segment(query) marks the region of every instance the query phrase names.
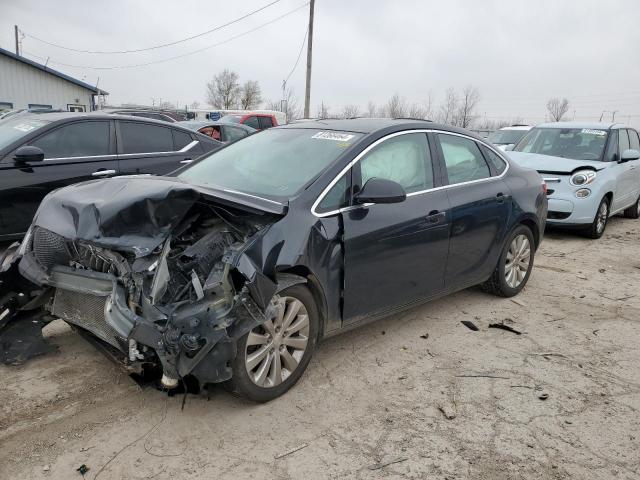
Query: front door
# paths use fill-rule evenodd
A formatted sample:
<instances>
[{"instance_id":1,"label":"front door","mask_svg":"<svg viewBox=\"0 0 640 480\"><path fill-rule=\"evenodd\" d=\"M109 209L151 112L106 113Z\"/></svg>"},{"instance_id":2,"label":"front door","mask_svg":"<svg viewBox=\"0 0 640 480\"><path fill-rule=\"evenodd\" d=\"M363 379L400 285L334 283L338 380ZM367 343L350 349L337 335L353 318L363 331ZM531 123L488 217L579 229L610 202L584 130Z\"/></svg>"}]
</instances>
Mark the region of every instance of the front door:
<instances>
[{"instance_id":1,"label":"front door","mask_svg":"<svg viewBox=\"0 0 640 480\"><path fill-rule=\"evenodd\" d=\"M445 190L431 190L437 183L426 133L409 133L393 136L376 145L354 166L352 175L354 188L364 185L368 179L375 177L396 181L405 189L408 198L402 203L355 206L343 213L344 239L344 324L356 323L368 316L386 312L443 291L448 246L449 226L449 202Z\"/></svg>"},{"instance_id":2,"label":"front door","mask_svg":"<svg viewBox=\"0 0 640 480\"><path fill-rule=\"evenodd\" d=\"M86 180L109 177L117 174L117 161L110 132L111 122L106 120L67 123L59 128L49 131L28 143L43 150L45 154L45 160L36 162L18 163L13 161L13 152L0 164L1 185L0 192L0 239L18 238L27 230L40 203L46 194L55 189Z\"/></svg>"},{"instance_id":3,"label":"front door","mask_svg":"<svg viewBox=\"0 0 640 480\"><path fill-rule=\"evenodd\" d=\"M500 176L506 165L501 169L491 168L481 152L479 144L471 138L439 132L437 136L441 154L444 161L446 182L450 185L447 189L448 196L451 206L451 227L449 253L445 279L445 284L448 289L462 288L486 279L496 266L506 232L506 228L512 205L510 190ZM503 162L497 158L495 162Z\"/></svg>"}]
</instances>

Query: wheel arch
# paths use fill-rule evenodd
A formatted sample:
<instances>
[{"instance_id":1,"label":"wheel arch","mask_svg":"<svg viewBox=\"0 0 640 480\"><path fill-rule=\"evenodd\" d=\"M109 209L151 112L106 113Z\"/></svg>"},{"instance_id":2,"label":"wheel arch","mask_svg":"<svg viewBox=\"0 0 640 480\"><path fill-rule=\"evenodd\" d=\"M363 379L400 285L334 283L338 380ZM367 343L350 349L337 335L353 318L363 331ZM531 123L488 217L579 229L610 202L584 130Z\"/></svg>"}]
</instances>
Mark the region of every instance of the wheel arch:
<instances>
[{"instance_id":1,"label":"wheel arch","mask_svg":"<svg viewBox=\"0 0 640 480\"><path fill-rule=\"evenodd\" d=\"M320 282L310 269L303 265L299 265L277 270L276 277L279 283L281 278L288 282L288 286L298 283L304 283L310 291L316 303L320 317L320 324L318 330L318 341L323 338L328 316L328 308L325 294ZM291 283L296 276L300 281Z\"/></svg>"}]
</instances>

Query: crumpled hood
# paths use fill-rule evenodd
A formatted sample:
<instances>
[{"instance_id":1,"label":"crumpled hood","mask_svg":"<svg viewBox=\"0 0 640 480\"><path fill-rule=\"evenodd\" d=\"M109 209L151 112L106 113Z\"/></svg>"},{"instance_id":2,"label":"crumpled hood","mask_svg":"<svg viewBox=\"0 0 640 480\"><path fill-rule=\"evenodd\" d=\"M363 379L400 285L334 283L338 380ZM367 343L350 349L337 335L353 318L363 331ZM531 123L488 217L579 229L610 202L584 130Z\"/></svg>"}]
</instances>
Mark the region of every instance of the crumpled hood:
<instances>
[{"instance_id":1,"label":"crumpled hood","mask_svg":"<svg viewBox=\"0 0 640 480\"><path fill-rule=\"evenodd\" d=\"M232 195L199 187L170 177L136 176L124 176L80 183L51 192L42 202L33 220L33 224L51 231L71 240L80 239L107 248L131 252L138 257L147 255L164 242L174 228L178 226L193 205L202 197L257 213L284 213L287 207L277 204L265 206L254 200L248 202L240 201Z\"/></svg>"},{"instance_id":2,"label":"crumpled hood","mask_svg":"<svg viewBox=\"0 0 640 480\"><path fill-rule=\"evenodd\" d=\"M609 166L609 162L582 160L578 160L539 154L511 151L507 151L506 154L519 165L528 168L536 170L540 172L557 173L564 173L568 174L580 168L591 168L597 170L601 170Z\"/></svg>"}]
</instances>

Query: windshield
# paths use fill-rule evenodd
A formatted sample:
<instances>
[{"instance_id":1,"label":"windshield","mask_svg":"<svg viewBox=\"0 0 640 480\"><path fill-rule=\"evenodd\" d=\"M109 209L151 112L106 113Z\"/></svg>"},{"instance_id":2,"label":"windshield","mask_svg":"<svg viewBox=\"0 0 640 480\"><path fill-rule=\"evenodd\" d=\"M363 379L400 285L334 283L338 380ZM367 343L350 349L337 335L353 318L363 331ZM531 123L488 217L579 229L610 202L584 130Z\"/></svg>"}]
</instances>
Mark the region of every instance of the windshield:
<instances>
[{"instance_id":1,"label":"windshield","mask_svg":"<svg viewBox=\"0 0 640 480\"><path fill-rule=\"evenodd\" d=\"M49 123L50 122L39 118L26 118L23 116L8 117L0 123L0 150L6 147L15 141L41 127Z\"/></svg>"},{"instance_id":2,"label":"windshield","mask_svg":"<svg viewBox=\"0 0 640 480\"><path fill-rule=\"evenodd\" d=\"M601 160L608 134L608 130L581 128L533 128L516 146L513 151L541 154L580 160Z\"/></svg>"},{"instance_id":3,"label":"windshield","mask_svg":"<svg viewBox=\"0 0 640 480\"><path fill-rule=\"evenodd\" d=\"M527 132L527 130L497 130L488 135L488 140L497 145L516 144Z\"/></svg>"},{"instance_id":4,"label":"windshield","mask_svg":"<svg viewBox=\"0 0 640 480\"><path fill-rule=\"evenodd\" d=\"M224 190L232 190L259 196L289 198L293 196L319 175L363 135L350 132L324 131L312 129L288 129L271 129L255 134L213 153L181 173L178 177L196 184L208 186Z\"/></svg>"}]
</instances>

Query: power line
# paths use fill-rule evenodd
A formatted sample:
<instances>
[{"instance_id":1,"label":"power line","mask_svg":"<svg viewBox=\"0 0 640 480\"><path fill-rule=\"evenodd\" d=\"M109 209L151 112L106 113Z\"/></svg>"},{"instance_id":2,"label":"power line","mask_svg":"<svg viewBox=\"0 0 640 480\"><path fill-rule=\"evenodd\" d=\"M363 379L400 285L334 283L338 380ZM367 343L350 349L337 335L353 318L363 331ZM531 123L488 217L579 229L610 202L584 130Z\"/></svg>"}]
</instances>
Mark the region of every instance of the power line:
<instances>
[{"instance_id":1,"label":"power line","mask_svg":"<svg viewBox=\"0 0 640 480\"><path fill-rule=\"evenodd\" d=\"M294 72L298 65L303 51L305 46L309 30L307 28L297 59L292 69L284 81L284 84L286 84L291 76Z\"/></svg>"},{"instance_id":2,"label":"power line","mask_svg":"<svg viewBox=\"0 0 640 480\"><path fill-rule=\"evenodd\" d=\"M24 35L37 41L44 43L53 47L80 53L99 54L124 54L135 53L154 50L183 43L209 34L241 21L281 1L282 0L275 0L270 3L231 21L213 28L204 32L197 34L172 42L167 43L144 48L128 50L116 51L84 50L60 45L40 38L23 31L22 32Z\"/></svg>"},{"instance_id":3,"label":"power line","mask_svg":"<svg viewBox=\"0 0 640 480\"><path fill-rule=\"evenodd\" d=\"M71 68L98 70L109 70L135 68L153 65L167 62L199 53L230 42L238 38L245 36L282 19L292 14L309 5L309 2L308 2L279 16L272 20L240 34L231 37L225 40L196 50L183 54L174 56L159 60L144 63L128 65L106 66L96 66L76 65L60 62L53 60L49 60L50 64L60 65ZM24 51L28 54L37 58L44 59L44 57L39 56L30 52Z\"/></svg>"}]
</instances>

